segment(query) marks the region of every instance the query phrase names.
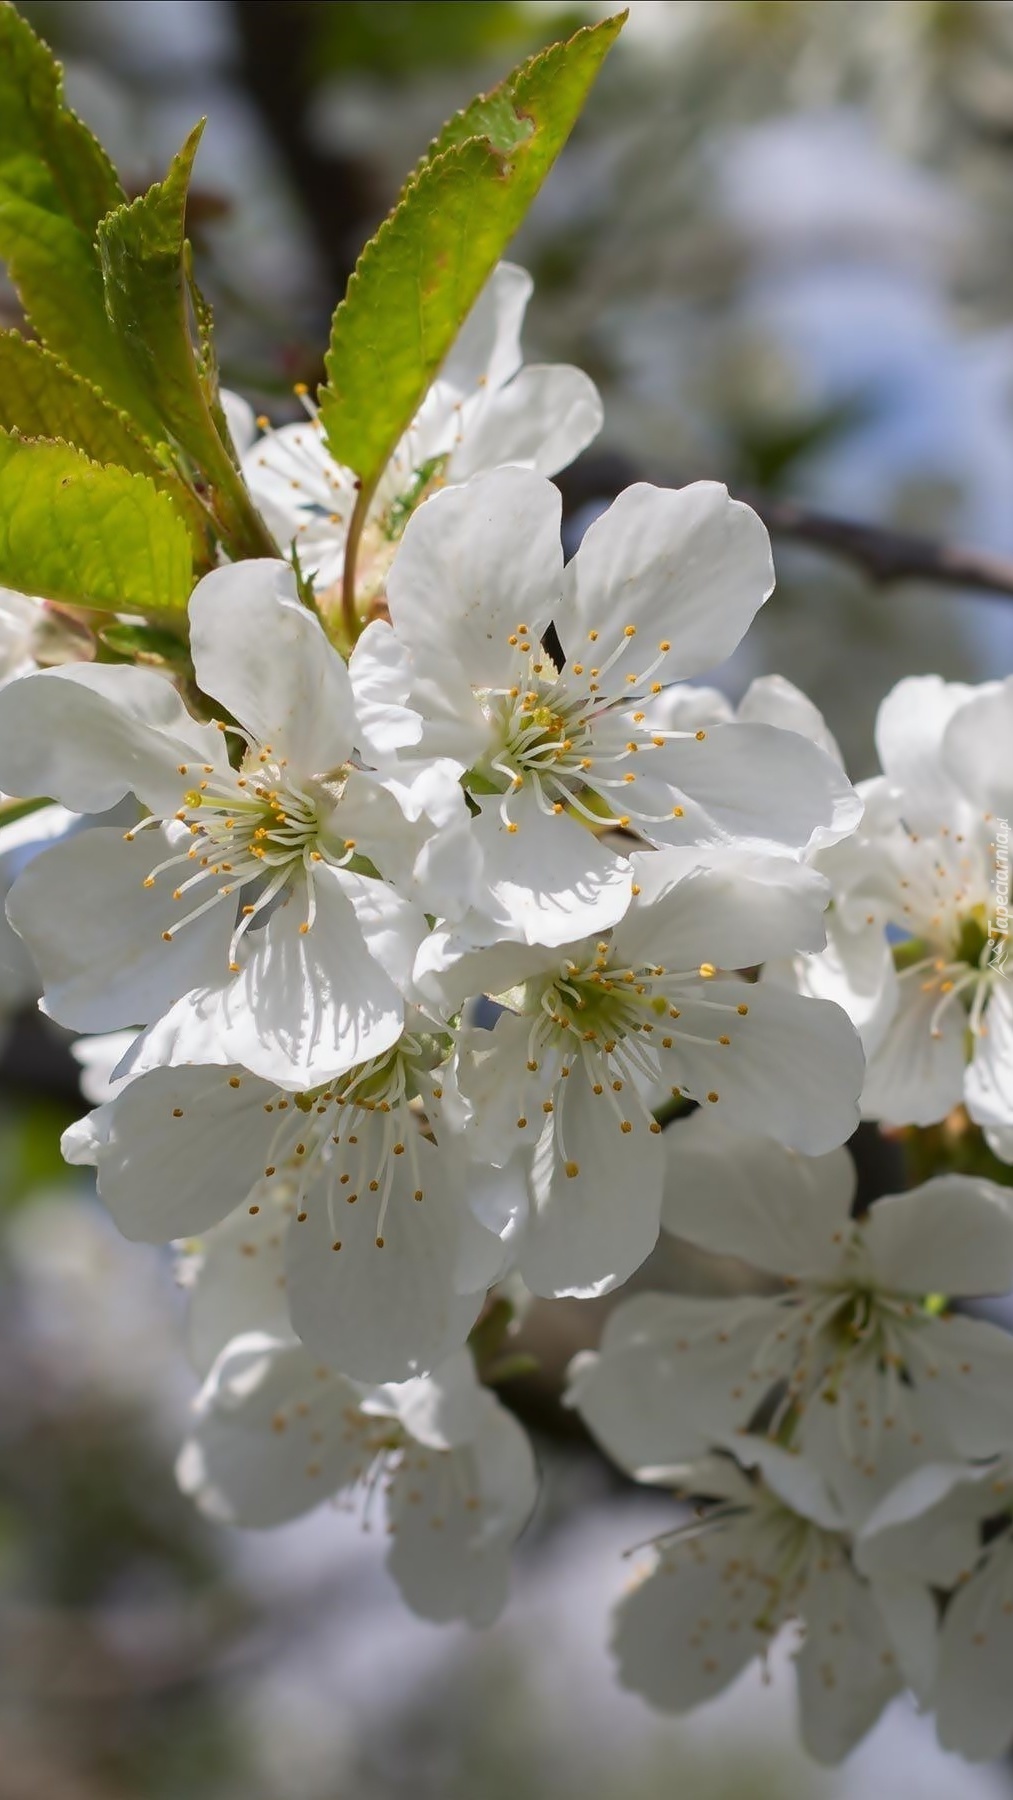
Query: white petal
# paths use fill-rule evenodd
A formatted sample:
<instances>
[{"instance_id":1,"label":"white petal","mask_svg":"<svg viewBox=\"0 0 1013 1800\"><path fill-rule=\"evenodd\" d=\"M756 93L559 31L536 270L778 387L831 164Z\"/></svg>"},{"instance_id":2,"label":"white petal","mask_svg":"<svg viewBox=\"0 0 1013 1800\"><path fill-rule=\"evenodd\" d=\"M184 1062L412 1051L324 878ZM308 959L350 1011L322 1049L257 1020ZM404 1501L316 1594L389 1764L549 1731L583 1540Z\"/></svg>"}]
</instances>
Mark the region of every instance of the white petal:
<instances>
[{"instance_id":1,"label":"white petal","mask_svg":"<svg viewBox=\"0 0 1013 1800\"><path fill-rule=\"evenodd\" d=\"M91 1037L80 1037L70 1045L71 1054L80 1067L79 1084L83 1096L92 1106L98 1106L111 1099L119 1088L121 1079L116 1073L119 1064L135 1042L135 1034L130 1031L118 1031Z\"/></svg>"},{"instance_id":2,"label":"white petal","mask_svg":"<svg viewBox=\"0 0 1013 1800\"><path fill-rule=\"evenodd\" d=\"M769 1299L711 1299L663 1294L643 1294L620 1303L607 1319L599 1355L582 1355L571 1368L566 1403L575 1408L611 1458L640 1479L670 1483L672 1469L702 1454L711 1443L742 1426L764 1396L764 1388L749 1383L749 1369L754 1355L776 1324L776 1308Z\"/></svg>"},{"instance_id":3,"label":"white petal","mask_svg":"<svg viewBox=\"0 0 1013 1800\"><path fill-rule=\"evenodd\" d=\"M306 420L266 432L242 455L242 471L259 509L276 540L287 552L295 541L303 571L324 588L341 578L347 529L355 501L354 474L334 462L326 448L319 423Z\"/></svg>"},{"instance_id":4,"label":"white petal","mask_svg":"<svg viewBox=\"0 0 1013 1800\"><path fill-rule=\"evenodd\" d=\"M705 963L724 969L744 968L802 947L815 948L823 943L823 911L829 894L824 879L816 871L785 856L762 856L730 848L637 853L631 858L635 881L640 891L615 934L616 953L634 967L641 961L660 964L671 971L690 971Z\"/></svg>"},{"instance_id":5,"label":"white petal","mask_svg":"<svg viewBox=\"0 0 1013 1800\"><path fill-rule=\"evenodd\" d=\"M527 467L549 477L569 465L598 434L604 420L601 400L593 381L579 368L564 365L527 365L505 386L490 394L473 421L469 418L462 433L462 443L453 450L447 472L452 481L462 481L479 472L509 465Z\"/></svg>"},{"instance_id":6,"label":"white petal","mask_svg":"<svg viewBox=\"0 0 1013 1800\"><path fill-rule=\"evenodd\" d=\"M250 951L242 970L220 994L220 1039L224 1054L282 1085L312 1087L387 1050L401 1033L404 1001L381 962L370 952L362 920L347 890L360 894L355 878L321 864L315 872L316 914L311 930L301 931L306 915L305 894L293 894L273 912L263 930L250 934ZM418 916L379 882L372 882L386 925L398 943L404 919Z\"/></svg>"},{"instance_id":7,"label":"white petal","mask_svg":"<svg viewBox=\"0 0 1013 1800\"><path fill-rule=\"evenodd\" d=\"M518 1267L528 1287L536 1294L587 1297L606 1293L627 1279L649 1254L658 1236L664 1163L661 1135L649 1129L653 1122L631 1088L623 1096L623 1117L610 1094L595 1095L579 1066L557 1092L555 1116L549 1118L535 1152L530 1179L532 1206L523 1240L517 1251Z\"/></svg>"},{"instance_id":8,"label":"white petal","mask_svg":"<svg viewBox=\"0 0 1013 1800\"><path fill-rule=\"evenodd\" d=\"M913 1692L920 1706L929 1708L938 1668L938 1613L934 1596L927 1587L889 1575L875 1581L873 1597L904 1682Z\"/></svg>"},{"instance_id":9,"label":"white petal","mask_svg":"<svg viewBox=\"0 0 1013 1800\"><path fill-rule=\"evenodd\" d=\"M949 683L934 675L901 679L881 703L876 720L876 745L882 767L892 787L903 791L905 814L913 828L938 827L944 810L956 796L941 754L945 730L954 713L975 695L975 690L964 683Z\"/></svg>"},{"instance_id":10,"label":"white petal","mask_svg":"<svg viewBox=\"0 0 1013 1800\"><path fill-rule=\"evenodd\" d=\"M252 445L256 436L256 421L253 409L244 397L226 388L220 388L219 396L233 446L238 456L242 456Z\"/></svg>"},{"instance_id":11,"label":"white petal","mask_svg":"<svg viewBox=\"0 0 1013 1800\"><path fill-rule=\"evenodd\" d=\"M406 704L412 681L411 660L406 647L386 622L374 619L364 630L353 649L348 666L356 713L358 744L376 758L386 757L396 750L418 743L422 733L422 719Z\"/></svg>"},{"instance_id":12,"label":"white petal","mask_svg":"<svg viewBox=\"0 0 1013 1800\"><path fill-rule=\"evenodd\" d=\"M899 990L889 941L878 922L853 930L846 929L835 906L826 916L827 948L815 954L805 954L794 961L788 979L802 992L817 998L830 1000L843 1007L858 1031L868 1056L872 1054L885 1033L898 1004ZM763 977L781 979L779 972L767 969Z\"/></svg>"},{"instance_id":13,"label":"white petal","mask_svg":"<svg viewBox=\"0 0 1013 1800\"><path fill-rule=\"evenodd\" d=\"M337 1375L319 1379L315 1362L298 1343L274 1342L263 1333L239 1338L222 1353L199 1399L199 1419L193 1434L184 1446L177 1465L178 1483L210 1517L257 1528L274 1525L308 1512L355 1478L361 1451L346 1429L344 1410L357 1404L357 1389Z\"/></svg>"},{"instance_id":14,"label":"white petal","mask_svg":"<svg viewBox=\"0 0 1013 1800\"><path fill-rule=\"evenodd\" d=\"M173 814L189 782L176 771L180 762L221 764L224 750L219 732L190 718L170 681L150 670L94 664L69 664L25 677L5 687L0 698L0 788L19 795L48 794L76 812L102 812L132 791L158 815Z\"/></svg>"},{"instance_id":15,"label":"white petal","mask_svg":"<svg viewBox=\"0 0 1013 1800\"><path fill-rule=\"evenodd\" d=\"M840 1235L848 1226L855 1187L855 1168L847 1151L838 1148L820 1157L805 1157L768 1139L741 1136L722 1127L709 1111L697 1111L689 1119L674 1122L665 1132L666 1176L663 1227L716 1254L733 1255L774 1273L797 1276L837 1271L841 1258Z\"/></svg>"},{"instance_id":16,"label":"white petal","mask_svg":"<svg viewBox=\"0 0 1013 1800\"><path fill-rule=\"evenodd\" d=\"M958 1001L947 1008L934 1024L939 998L938 987L925 993L916 979L902 983L896 1014L869 1058L862 1097L862 1116L895 1125L913 1124L923 1126L936 1123L961 1101L964 1083L964 1028L967 1017Z\"/></svg>"},{"instance_id":17,"label":"white petal","mask_svg":"<svg viewBox=\"0 0 1013 1800\"><path fill-rule=\"evenodd\" d=\"M43 979L47 1011L61 1023L77 1031L102 1032L154 1020L193 986L218 979L227 966L228 944L235 916L228 902L213 907L166 943L162 933L177 924L187 907L172 896L182 870L166 870L149 889L144 884L149 871L168 857L185 851L189 836L178 827L146 831L128 843L119 829L94 828L61 842L31 863L15 884L7 901L10 921L28 945Z\"/></svg>"},{"instance_id":18,"label":"white petal","mask_svg":"<svg viewBox=\"0 0 1013 1800\"><path fill-rule=\"evenodd\" d=\"M840 1531L844 1522L841 1512L820 1470L794 1448L789 1449L768 1438L753 1434L739 1433L729 1447L743 1466L759 1470L767 1487L794 1513L827 1531Z\"/></svg>"},{"instance_id":19,"label":"white petal","mask_svg":"<svg viewBox=\"0 0 1013 1800\"><path fill-rule=\"evenodd\" d=\"M816 1761L832 1765L842 1760L876 1722L886 1704L902 1688L895 1657L871 1590L850 1571L842 1555L827 1569L816 1568L810 1575L805 1596L805 1639L797 1661L802 1741Z\"/></svg>"},{"instance_id":20,"label":"white petal","mask_svg":"<svg viewBox=\"0 0 1013 1800\"><path fill-rule=\"evenodd\" d=\"M862 802L838 765L826 752L794 732L768 725L735 723L710 729L702 740L694 737L671 741L649 758L648 774L663 781L689 803L694 841L705 841L703 833L720 841L774 844L792 849L831 844L855 829L862 814ZM660 842L687 842L687 816L652 826L650 835Z\"/></svg>"},{"instance_id":21,"label":"white petal","mask_svg":"<svg viewBox=\"0 0 1013 1800\"><path fill-rule=\"evenodd\" d=\"M1004 1189L984 1180L957 1175L937 1177L907 1192L877 1200L861 1224L862 1236L872 1256L877 1282L885 1288L917 1295L944 1292L950 1295L980 1295L1004 1293L1013 1286L1013 1215Z\"/></svg>"},{"instance_id":22,"label":"white petal","mask_svg":"<svg viewBox=\"0 0 1013 1800\"><path fill-rule=\"evenodd\" d=\"M972 1469L962 1463L924 1463L886 1495L866 1520L854 1551L859 1568L877 1583L890 1576L946 1590L966 1581L979 1560L982 1522L987 1515L1009 1502L1009 1482L998 1483L1002 1498L996 1497L997 1475L987 1467Z\"/></svg>"},{"instance_id":23,"label":"white petal","mask_svg":"<svg viewBox=\"0 0 1013 1800\"><path fill-rule=\"evenodd\" d=\"M817 707L799 688L779 674L755 678L747 689L736 711L735 718L744 723L765 723L802 735L825 752L842 767L844 760L838 745Z\"/></svg>"},{"instance_id":24,"label":"white petal","mask_svg":"<svg viewBox=\"0 0 1013 1800\"><path fill-rule=\"evenodd\" d=\"M718 1016L692 999L680 999L680 1018L673 1030L673 1051L663 1054L663 1080L686 1090L691 1098L720 1107L719 1121L738 1133L769 1136L809 1155L820 1155L846 1141L857 1124L857 1096L861 1086L862 1056L856 1033L842 1010L828 1002L807 999L767 984L753 985L715 981L707 983L707 999L748 1004L748 1015L741 1018L735 1010ZM679 1029L710 1041L680 1046ZM718 1044L715 1017L722 1018L727 1045Z\"/></svg>"},{"instance_id":25,"label":"white petal","mask_svg":"<svg viewBox=\"0 0 1013 1800\"><path fill-rule=\"evenodd\" d=\"M621 1685L636 1692L657 1709L673 1713L687 1712L725 1689L748 1663L767 1650L771 1632L756 1623L769 1612L770 1592L765 1582L751 1571L748 1537L732 1528L687 1545L673 1544L659 1553L653 1570L620 1602L613 1615L611 1644Z\"/></svg>"},{"instance_id":26,"label":"white petal","mask_svg":"<svg viewBox=\"0 0 1013 1800\"><path fill-rule=\"evenodd\" d=\"M944 734L942 758L946 771L972 804L1008 820L1011 814L1013 737L1013 680L1008 677L1002 682L986 684L976 692L972 690L963 704L953 712Z\"/></svg>"},{"instance_id":27,"label":"white petal","mask_svg":"<svg viewBox=\"0 0 1013 1800\"><path fill-rule=\"evenodd\" d=\"M965 1076L965 1100L972 1119L1000 1131L1013 1128L1013 990L1004 978L994 982L984 1018L984 1031L975 1044L973 1057Z\"/></svg>"},{"instance_id":28,"label":"white petal","mask_svg":"<svg viewBox=\"0 0 1013 1800\"><path fill-rule=\"evenodd\" d=\"M497 802L488 800L472 823L472 832L482 856L481 903L457 925L460 942L481 945L511 938L535 945L557 946L614 926L629 906L632 884L629 861L606 847L594 835L564 814L545 816L529 789L512 798L508 812L517 829L511 833L502 822Z\"/></svg>"},{"instance_id":29,"label":"white petal","mask_svg":"<svg viewBox=\"0 0 1013 1800\"><path fill-rule=\"evenodd\" d=\"M474 1358L469 1349L463 1348L454 1352L428 1374L402 1382L378 1385L363 1400L363 1410L370 1415L396 1418L414 1439L430 1448L444 1450L467 1444L479 1428L484 1416L483 1396L486 1391L479 1381Z\"/></svg>"},{"instance_id":30,"label":"white petal","mask_svg":"<svg viewBox=\"0 0 1013 1800\"><path fill-rule=\"evenodd\" d=\"M1013 1737L1013 1605L1013 1552L1008 1539L999 1544L980 1572L952 1597L941 1630L939 1671L935 1699L938 1732L941 1746L975 1760L993 1760L1005 1754Z\"/></svg>"},{"instance_id":31,"label":"white petal","mask_svg":"<svg viewBox=\"0 0 1013 1800\"><path fill-rule=\"evenodd\" d=\"M435 1366L463 1344L484 1300L484 1291L462 1296L456 1289L458 1248L465 1225L478 1227L468 1214L464 1197L432 1146L420 1139L417 1151L425 1198L414 1201L415 1182L408 1155L396 1159L381 1248L376 1245L379 1218L377 1198L366 1190L350 1205L344 1196L353 1190L319 1182L305 1199L306 1220L291 1226L287 1252L287 1291L294 1328L320 1357L363 1381L398 1381Z\"/></svg>"},{"instance_id":32,"label":"white petal","mask_svg":"<svg viewBox=\"0 0 1013 1800\"><path fill-rule=\"evenodd\" d=\"M533 282L529 273L517 264L504 261L497 264L461 328L437 379L460 395L469 394L485 381L490 387L500 388L521 366L520 334L527 305L533 291Z\"/></svg>"},{"instance_id":33,"label":"white petal","mask_svg":"<svg viewBox=\"0 0 1013 1800\"><path fill-rule=\"evenodd\" d=\"M1013 1440L1013 1335L988 1321L950 1314L939 1320L924 1350L936 1369L935 1379L922 1380L917 1390L929 1429L946 1434L947 1445L961 1455L976 1460L1005 1452Z\"/></svg>"},{"instance_id":34,"label":"white petal","mask_svg":"<svg viewBox=\"0 0 1013 1800\"><path fill-rule=\"evenodd\" d=\"M96 1146L99 1192L126 1237L153 1242L192 1236L222 1219L247 1197L262 1175L271 1131L262 1109L274 1092L267 1085L237 1070L185 1068L156 1070L128 1084L116 1098L90 1117Z\"/></svg>"},{"instance_id":35,"label":"white petal","mask_svg":"<svg viewBox=\"0 0 1013 1800\"><path fill-rule=\"evenodd\" d=\"M263 559L231 564L211 572L200 581L190 600L191 645L197 682L251 732L255 739L288 759L295 774L322 774L345 763L356 737L352 691L346 666L326 638L319 621L297 600L293 570L283 561Z\"/></svg>"},{"instance_id":36,"label":"white petal","mask_svg":"<svg viewBox=\"0 0 1013 1800\"><path fill-rule=\"evenodd\" d=\"M557 623L564 651L572 659L586 643L589 631L600 633L594 650L602 665L630 626L638 634L602 683L602 692L636 691L637 684L625 684L625 677L655 662L660 641L672 643L653 679L666 683L712 668L732 652L775 583L766 529L751 508L730 499L723 485L701 481L678 491L638 484L625 490L602 516L590 526L567 572L566 598Z\"/></svg>"},{"instance_id":37,"label":"white petal","mask_svg":"<svg viewBox=\"0 0 1013 1800\"><path fill-rule=\"evenodd\" d=\"M285 1295L284 1246L287 1221L281 1210L265 1197L257 1214L251 1214L247 1205L242 1205L201 1238L196 1256L197 1268L188 1284L187 1343L191 1360L198 1372L205 1375L230 1340L257 1329L282 1338L290 1333Z\"/></svg>"},{"instance_id":38,"label":"white petal","mask_svg":"<svg viewBox=\"0 0 1013 1800\"><path fill-rule=\"evenodd\" d=\"M501 686L515 659L508 641L524 623L536 644L554 611L562 580L559 492L543 477L521 469L503 469L434 495L410 518L388 579L388 599L394 628L410 649L442 653L478 686Z\"/></svg>"},{"instance_id":39,"label":"white petal","mask_svg":"<svg viewBox=\"0 0 1013 1800\"><path fill-rule=\"evenodd\" d=\"M407 1450L387 1503L392 1540L386 1563L408 1605L421 1616L438 1622L460 1617L475 1625L488 1625L500 1612L507 1596L510 1548L534 1502L535 1484L533 1460L523 1429L488 1392L482 1396L484 1418L471 1445L447 1452Z\"/></svg>"}]
</instances>

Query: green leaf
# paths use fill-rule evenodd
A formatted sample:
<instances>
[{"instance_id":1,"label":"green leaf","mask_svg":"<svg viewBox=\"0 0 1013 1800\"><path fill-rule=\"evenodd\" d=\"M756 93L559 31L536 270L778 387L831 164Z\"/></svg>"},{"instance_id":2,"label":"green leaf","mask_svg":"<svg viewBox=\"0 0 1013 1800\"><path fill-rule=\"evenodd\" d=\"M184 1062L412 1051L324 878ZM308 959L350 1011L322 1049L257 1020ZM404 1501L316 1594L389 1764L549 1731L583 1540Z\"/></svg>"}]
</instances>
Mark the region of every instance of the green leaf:
<instances>
[{"instance_id":1,"label":"green leaf","mask_svg":"<svg viewBox=\"0 0 1013 1800\"><path fill-rule=\"evenodd\" d=\"M117 409L91 384L44 347L11 331L0 333L0 428L33 438L62 439L75 445L96 462L116 464L132 472L146 474L170 495L190 527L199 556L207 555L208 521L196 496L170 465L163 461L127 415Z\"/></svg>"},{"instance_id":2,"label":"green leaf","mask_svg":"<svg viewBox=\"0 0 1013 1800\"><path fill-rule=\"evenodd\" d=\"M524 63L488 96L481 97L448 124L406 186L396 208L364 250L334 317L326 364L328 380L320 395L321 415L331 454L359 476L368 495L451 347L457 333L569 135L603 59L625 20L624 14L587 28Z\"/></svg>"},{"instance_id":3,"label":"green leaf","mask_svg":"<svg viewBox=\"0 0 1013 1800\"><path fill-rule=\"evenodd\" d=\"M211 500L234 549L246 555L278 554L247 495L231 457L217 399L217 379L210 329L210 310L193 281L185 229L186 202L192 168L205 123L195 126L163 179L130 204L117 207L99 225L97 238L108 312L139 390L162 426L200 468L212 490ZM195 346L191 318L196 322L200 342Z\"/></svg>"},{"instance_id":4,"label":"green leaf","mask_svg":"<svg viewBox=\"0 0 1013 1800\"><path fill-rule=\"evenodd\" d=\"M0 585L68 604L146 615L167 621L184 616L192 584L192 554L188 530L169 499L146 476L97 464L66 443L26 439L4 432L0 434Z\"/></svg>"},{"instance_id":5,"label":"green leaf","mask_svg":"<svg viewBox=\"0 0 1013 1800\"><path fill-rule=\"evenodd\" d=\"M156 423L137 396L106 310L95 236L99 219L125 199L113 166L95 138L63 101L62 69L14 7L0 4L0 250L28 315L41 337L118 405L132 411L147 430Z\"/></svg>"},{"instance_id":6,"label":"green leaf","mask_svg":"<svg viewBox=\"0 0 1013 1800\"><path fill-rule=\"evenodd\" d=\"M130 662L166 667L193 675L187 644L178 635L157 627L116 622L100 629L98 635L101 641L118 656Z\"/></svg>"}]
</instances>

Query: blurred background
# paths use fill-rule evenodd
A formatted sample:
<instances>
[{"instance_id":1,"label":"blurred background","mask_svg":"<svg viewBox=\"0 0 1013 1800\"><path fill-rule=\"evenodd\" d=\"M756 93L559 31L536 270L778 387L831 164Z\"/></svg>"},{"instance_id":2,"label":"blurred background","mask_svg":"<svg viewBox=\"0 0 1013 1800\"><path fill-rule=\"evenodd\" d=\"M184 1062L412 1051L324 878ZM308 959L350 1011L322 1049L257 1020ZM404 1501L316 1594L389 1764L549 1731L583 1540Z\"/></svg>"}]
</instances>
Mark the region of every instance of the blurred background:
<instances>
[{"instance_id":1,"label":"blurred background","mask_svg":"<svg viewBox=\"0 0 1013 1800\"><path fill-rule=\"evenodd\" d=\"M930 1725L898 1703L841 1773L818 1771L795 1746L793 1678L784 1657L687 1722L662 1722L612 1684L606 1646L608 1608L627 1577L622 1552L664 1526L672 1512L604 1470L544 1389L516 1396L535 1432L545 1479L539 1513L521 1548L513 1607L488 1635L424 1625L405 1613L382 1568L382 1544L334 1509L274 1534L227 1533L201 1522L174 1489L171 1470L192 1393L170 1256L122 1243L87 1189L59 1164L57 1132L81 1110L70 1056L29 1007L9 1017L0 1089L0 1800L565 1800L896 1800L994 1800L1013 1795L1013 1766L973 1770L937 1750ZM595 375L607 402L604 437L563 480L570 540L628 480L718 478L759 505L775 528L780 587L721 680L735 696L756 673L780 671L822 707L856 778L874 767L871 728L879 698L904 673L975 679L1007 672L1013 647L1013 600L912 579L877 585L856 558L817 548L797 508L937 535L1013 561L1013 5L999 0L636 0L580 126L511 252L537 279L525 342L529 359L575 360ZM214 302L224 378L278 422L295 414L292 383L319 379L330 314L359 251L441 121L524 55L610 7L439 0L44 0L21 7L66 62L69 98L107 144L131 193L158 177L197 116L209 114L189 216L202 285ZM549 1366L594 1334L594 1309L559 1315ZM690 1286L708 1277L684 1261L650 1275ZM14 297L0 288L2 323L16 321Z\"/></svg>"}]
</instances>

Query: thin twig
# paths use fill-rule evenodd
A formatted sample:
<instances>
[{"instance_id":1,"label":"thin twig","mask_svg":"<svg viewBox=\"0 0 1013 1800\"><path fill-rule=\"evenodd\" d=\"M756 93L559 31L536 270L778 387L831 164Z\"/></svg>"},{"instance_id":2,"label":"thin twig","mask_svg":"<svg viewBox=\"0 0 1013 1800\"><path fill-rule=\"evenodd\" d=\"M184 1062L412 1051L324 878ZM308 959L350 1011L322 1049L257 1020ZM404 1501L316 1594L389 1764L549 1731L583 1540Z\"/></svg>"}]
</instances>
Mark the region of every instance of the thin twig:
<instances>
[{"instance_id":1,"label":"thin twig","mask_svg":"<svg viewBox=\"0 0 1013 1800\"><path fill-rule=\"evenodd\" d=\"M1013 598L1013 559L881 526L822 513L790 500L772 499L761 494L741 494L761 517L773 535L807 544L841 556L857 564L873 582L884 584L906 579L964 589L997 598Z\"/></svg>"},{"instance_id":2,"label":"thin twig","mask_svg":"<svg viewBox=\"0 0 1013 1800\"><path fill-rule=\"evenodd\" d=\"M1013 599L1013 559L881 525L822 512L792 499L783 499L733 484L732 493L753 507L774 537L806 544L851 561L874 583L883 584L914 579L930 585L959 588L989 597ZM555 478L570 514L588 503L614 497L629 484L647 479L678 488L698 477L699 471L646 469L621 452L591 450Z\"/></svg>"}]
</instances>

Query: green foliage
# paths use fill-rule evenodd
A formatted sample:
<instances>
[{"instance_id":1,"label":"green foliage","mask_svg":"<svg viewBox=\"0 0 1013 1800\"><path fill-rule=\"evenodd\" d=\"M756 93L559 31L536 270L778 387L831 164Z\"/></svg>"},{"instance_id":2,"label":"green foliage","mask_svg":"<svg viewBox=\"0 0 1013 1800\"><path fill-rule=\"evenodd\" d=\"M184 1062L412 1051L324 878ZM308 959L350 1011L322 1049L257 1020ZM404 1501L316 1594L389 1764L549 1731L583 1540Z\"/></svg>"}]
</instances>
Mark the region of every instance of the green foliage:
<instances>
[{"instance_id":1,"label":"green foliage","mask_svg":"<svg viewBox=\"0 0 1013 1800\"><path fill-rule=\"evenodd\" d=\"M11 433L0 434L0 584L69 604L165 617L183 616L192 585L192 553L188 530L167 496L157 490L145 475L99 465L68 444L27 440Z\"/></svg>"},{"instance_id":2,"label":"green foliage","mask_svg":"<svg viewBox=\"0 0 1013 1800\"><path fill-rule=\"evenodd\" d=\"M138 400L106 307L94 233L101 218L125 199L112 164L94 137L63 101L61 67L10 4L0 4L0 249L28 315L45 342L100 388L117 405L133 411L142 425L153 429L155 419Z\"/></svg>"},{"instance_id":3,"label":"green foliage","mask_svg":"<svg viewBox=\"0 0 1013 1800\"><path fill-rule=\"evenodd\" d=\"M152 626L117 622L100 628L97 635L102 643L119 658L143 665L162 667L173 673L190 674L187 646L183 640L172 632Z\"/></svg>"},{"instance_id":4,"label":"green foliage","mask_svg":"<svg viewBox=\"0 0 1013 1800\"><path fill-rule=\"evenodd\" d=\"M96 462L115 464L132 472L145 474L168 492L191 526L196 545L203 550L209 523L198 500L173 468L159 456L126 414L109 403L98 389L38 343L11 331L0 333L0 428L29 437L58 438L74 444Z\"/></svg>"},{"instance_id":5,"label":"green foliage","mask_svg":"<svg viewBox=\"0 0 1013 1800\"><path fill-rule=\"evenodd\" d=\"M207 478L225 532L243 554L270 554L275 549L245 493L231 457L217 395L217 373L211 341L211 312L193 282L185 230L186 203L192 167L205 124L195 126L163 179L130 204L120 206L101 221L97 236L108 313L144 403L156 414L163 434L173 437ZM195 346L191 315L200 339Z\"/></svg>"},{"instance_id":6,"label":"green foliage","mask_svg":"<svg viewBox=\"0 0 1013 1800\"><path fill-rule=\"evenodd\" d=\"M368 495L450 349L458 331L570 133L602 61L621 27L624 15L587 28L525 63L487 97L481 97L447 126L405 188L398 205L363 252L333 322L320 410L329 447L338 461L354 469Z\"/></svg>"},{"instance_id":7,"label":"green foliage","mask_svg":"<svg viewBox=\"0 0 1013 1800\"><path fill-rule=\"evenodd\" d=\"M108 312L138 386L168 434L175 438L201 467L215 461L220 447L207 441L214 432L190 332L188 283L184 260L186 199L194 161L204 127L201 120L172 161L166 177L128 205L120 205L99 223L97 237Z\"/></svg>"}]
</instances>

